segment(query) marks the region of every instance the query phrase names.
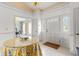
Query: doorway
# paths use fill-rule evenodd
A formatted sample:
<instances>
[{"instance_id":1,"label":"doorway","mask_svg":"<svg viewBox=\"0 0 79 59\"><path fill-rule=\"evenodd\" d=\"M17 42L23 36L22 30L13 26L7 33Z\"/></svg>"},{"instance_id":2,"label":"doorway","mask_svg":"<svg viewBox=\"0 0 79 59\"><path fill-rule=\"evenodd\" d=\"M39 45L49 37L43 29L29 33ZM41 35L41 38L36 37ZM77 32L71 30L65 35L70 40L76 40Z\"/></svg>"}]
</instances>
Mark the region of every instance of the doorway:
<instances>
[{"instance_id":1,"label":"doorway","mask_svg":"<svg viewBox=\"0 0 79 59\"><path fill-rule=\"evenodd\" d=\"M32 32L32 24L30 23L32 23L30 19L29 18L19 17L15 17L15 26L16 32L16 36L30 36L31 38Z\"/></svg>"}]
</instances>

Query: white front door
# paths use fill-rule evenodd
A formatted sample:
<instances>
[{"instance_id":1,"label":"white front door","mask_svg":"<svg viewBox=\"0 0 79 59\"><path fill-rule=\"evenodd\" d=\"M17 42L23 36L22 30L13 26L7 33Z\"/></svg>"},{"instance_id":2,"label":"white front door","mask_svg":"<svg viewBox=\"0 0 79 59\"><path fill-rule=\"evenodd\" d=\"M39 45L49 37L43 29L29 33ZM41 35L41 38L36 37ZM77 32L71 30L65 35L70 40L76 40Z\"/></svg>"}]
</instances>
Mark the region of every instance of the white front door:
<instances>
[{"instance_id":1,"label":"white front door","mask_svg":"<svg viewBox=\"0 0 79 59\"><path fill-rule=\"evenodd\" d=\"M59 35L59 18L57 16L56 18L52 18L47 20L47 27L46 32L47 36L45 37L47 37L47 41L52 42L50 43L55 43L59 44L58 33Z\"/></svg>"}]
</instances>

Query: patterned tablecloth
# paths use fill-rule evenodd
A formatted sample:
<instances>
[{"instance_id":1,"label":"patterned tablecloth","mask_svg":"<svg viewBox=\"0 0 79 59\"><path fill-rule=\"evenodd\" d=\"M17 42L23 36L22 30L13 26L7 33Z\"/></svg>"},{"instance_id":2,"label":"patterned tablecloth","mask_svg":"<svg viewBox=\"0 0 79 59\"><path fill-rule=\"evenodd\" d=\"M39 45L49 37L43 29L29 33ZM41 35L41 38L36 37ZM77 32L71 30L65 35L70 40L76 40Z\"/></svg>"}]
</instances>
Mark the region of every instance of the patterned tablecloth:
<instances>
[{"instance_id":1,"label":"patterned tablecloth","mask_svg":"<svg viewBox=\"0 0 79 59\"><path fill-rule=\"evenodd\" d=\"M10 46L9 47L7 46L3 48L4 54L5 56L38 56L39 55L39 56L42 56L42 52L41 52L40 46L38 45L38 43L33 43L25 46L25 45L24 46L22 45L22 46L14 46L14 45L12 45L12 47L11 47L11 44L14 44L12 40L12 43L11 42L9 43L9 41L7 43L9 43ZM37 44L39 48L37 48ZM38 54L38 51L39 51L39 54ZM11 44L10 43L11 43ZM27 44L27 43L26 44Z\"/></svg>"}]
</instances>

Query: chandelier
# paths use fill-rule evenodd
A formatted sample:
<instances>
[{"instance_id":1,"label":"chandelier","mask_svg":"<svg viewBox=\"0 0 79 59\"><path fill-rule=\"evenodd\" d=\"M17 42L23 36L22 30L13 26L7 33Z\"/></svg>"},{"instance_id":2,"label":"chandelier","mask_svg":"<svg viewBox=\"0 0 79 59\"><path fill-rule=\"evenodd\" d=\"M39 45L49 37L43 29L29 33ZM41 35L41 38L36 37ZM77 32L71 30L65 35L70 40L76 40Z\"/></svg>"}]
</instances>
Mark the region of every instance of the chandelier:
<instances>
[{"instance_id":1,"label":"chandelier","mask_svg":"<svg viewBox=\"0 0 79 59\"><path fill-rule=\"evenodd\" d=\"M33 6L37 6L41 3L39 2L33 2L32 4Z\"/></svg>"}]
</instances>

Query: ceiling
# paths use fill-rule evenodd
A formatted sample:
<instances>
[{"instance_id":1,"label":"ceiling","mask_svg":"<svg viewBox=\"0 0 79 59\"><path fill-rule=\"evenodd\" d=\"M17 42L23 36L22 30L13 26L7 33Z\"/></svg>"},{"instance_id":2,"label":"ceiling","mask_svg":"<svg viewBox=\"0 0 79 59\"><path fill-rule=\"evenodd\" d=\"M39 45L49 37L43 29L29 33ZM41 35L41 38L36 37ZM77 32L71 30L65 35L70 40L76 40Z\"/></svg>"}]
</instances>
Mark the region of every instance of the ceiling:
<instances>
[{"instance_id":1,"label":"ceiling","mask_svg":"<svg viewBox=\"0 0 79 59\"><path fill-rule=\"evenodd\" d=\"M58 7L64 4L64 2L38 2L40 3L36 6L33 5L34 2L7 2L3 3L2 1L2 3L11 7L20 9L26 11L33 12L38 10L38 9L42 11L51 9L51 8L55 9L55 7L57 7L58 5Z\"/></svg>"},{"instance_id":2,"label":"ceiling","mask_svg":"<svg viewBox=\"0 0 79 59\"><path fill-rule=\"evenodd\" d=\"M37 9L44 9L48 7L57 3L58 2L39 2L39 5L35 6L34 7L33 2L25 2L23 3L27 5L34 10Z\"/></svg>"}]
</instances>

